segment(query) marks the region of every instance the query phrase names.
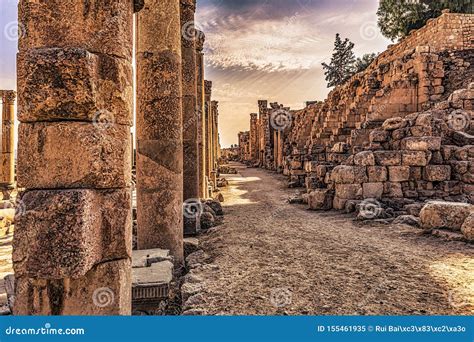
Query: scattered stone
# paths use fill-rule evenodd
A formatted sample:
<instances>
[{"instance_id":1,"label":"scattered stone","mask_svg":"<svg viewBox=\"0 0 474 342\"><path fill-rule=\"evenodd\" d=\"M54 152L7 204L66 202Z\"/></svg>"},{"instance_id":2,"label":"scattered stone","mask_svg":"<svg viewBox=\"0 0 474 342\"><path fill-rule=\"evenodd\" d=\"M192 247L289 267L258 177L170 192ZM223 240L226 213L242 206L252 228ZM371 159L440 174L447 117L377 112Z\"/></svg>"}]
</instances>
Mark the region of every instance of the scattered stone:
<instances>
[{"instance_id":1,"label":"scattered stone","mask_svg":"<svg viewBox=\"0 0 474 342\"><path fill-rule=\"evenodd\" d=\"M412 226L419 227L420 225L420 220L419 218L412 215L402 215L395 218L396 219L392 222L395 224L404 224Z\"/></svg>"},{"instance_id":2,"label":"scattered stone","mask_svg":"<svg viewBox=\"0 0 474 342\"><path fill-rule=\"evenodd\" d=\"M474 206L466 203L431 201L424 206L420 213L421 224L422 228L427 229L445 228L456 231L460 231L464 222L467 218L474 210Z\"/></svg>"}]
</instances>

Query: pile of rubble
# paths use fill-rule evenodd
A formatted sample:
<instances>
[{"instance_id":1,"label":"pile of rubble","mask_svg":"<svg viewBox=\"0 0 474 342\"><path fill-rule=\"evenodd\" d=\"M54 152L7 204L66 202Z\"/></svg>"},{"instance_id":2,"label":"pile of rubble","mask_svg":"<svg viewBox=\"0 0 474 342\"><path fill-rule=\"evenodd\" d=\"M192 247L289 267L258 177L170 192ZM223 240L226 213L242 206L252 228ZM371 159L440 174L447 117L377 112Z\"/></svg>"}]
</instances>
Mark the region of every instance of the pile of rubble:
<instances>
[{"instance_id":1,"label":"pile of rubble","mask_svg":"<svg viewBox=\"0 0 474 342\"><path fill-rule=\"evenodd\" d=\"M467 88L456 91L445 101L439 103L432 109L426 111L388 119L378 128L371 130L369 137L369 143L361 152L347 153L349 147L344 143L336 144L331 150L332 154L344 156L339 166L335 157L329 162L310 161L305 163L304 178L308 192L304 197L312 210L326 210L333 209L363 212L358 216L373 219L403 217L406 221L417 225L419 212L425 203L432 200L450 202L474 203L474 124L474 83ZM460 231L463 222L456 225ZM457 209L457 203L452 206Z\"/></svg>"}]
</instances>

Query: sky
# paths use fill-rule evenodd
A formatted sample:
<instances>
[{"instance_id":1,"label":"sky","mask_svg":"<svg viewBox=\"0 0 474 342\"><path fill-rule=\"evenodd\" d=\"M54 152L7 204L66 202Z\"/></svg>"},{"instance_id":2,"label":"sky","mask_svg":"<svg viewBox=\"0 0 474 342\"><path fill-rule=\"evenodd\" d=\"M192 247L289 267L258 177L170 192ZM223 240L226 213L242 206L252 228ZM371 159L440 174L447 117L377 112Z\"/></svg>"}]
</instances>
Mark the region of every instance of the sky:
<instances>
[{"instance_id":1,"label":"sky","mask_svg":"<svg viewBox=\"0 0 474 342\"><path fill-rule=\"evenodd\" d=\"M281 103L294 109L302 109L306 101L323 100L328 92L321 63L328 62L332 54L333 44L336 32L356 43L354 51L357 56L374 52L382 52L391 42L382 36L376 24L378 0L197 0L196 27L206 34L205 55L206 79L213 81L213 99L219 102L219 127L222 148L237 143L237 132L248 130L250 113L258 111L257 100ZM16 89L15 71L17 0L0 0L0 89Z\"/></svg>"}]
</instances>

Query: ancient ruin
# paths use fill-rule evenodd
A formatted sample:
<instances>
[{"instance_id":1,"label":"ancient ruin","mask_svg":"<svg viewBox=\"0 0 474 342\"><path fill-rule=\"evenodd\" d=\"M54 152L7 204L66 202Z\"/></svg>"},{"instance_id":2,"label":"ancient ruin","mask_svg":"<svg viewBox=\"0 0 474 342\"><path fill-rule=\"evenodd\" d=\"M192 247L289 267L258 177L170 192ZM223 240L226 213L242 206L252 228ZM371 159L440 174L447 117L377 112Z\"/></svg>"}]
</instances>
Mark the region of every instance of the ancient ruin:
<instances>
[{"instance_id":1,"label":"ancient ruin","mask_svg":"<svg viewBox=\"0 0 474 342\"><path fill-rule=\"evenodd\" d=\"M439 280L427 293L434 293L429 313L446 314L451 308L440 302L445 285L433 257L440 250L448 256L452 248L463 253L474 240L474 15L445 12L379 55L368 68L332 90L324 101L308 101L303 109L296 110L279 103L259 100L249 120L249 130L238 133L238 145L221 149L219 103L213 96L213 82L206 79L204 47L206 36L195 24L196 0L37 1L19 0L19 19L23 32L18 41L17 90L0 90L2 109L0 164L0 233L13 236L12 268L4 282L0 313L19 315L120 315L289 314L376 313L407 313L399 301L391 307L367 308L366 304L329 307L325 301L339 303L347 296L357 298L378 276L403 268L411 279L400 283L405 295L423 274L423 281ZM389 224L421 228L406 240L415 245L420 235L464 243L445 247L430 241L429 258L413 257L405 250L403 264L394 262L397 247L403 247L400 236L394 238L400 245L377 248L383 237L364 239L364 224L376 224L377 234ZM283 311L292 295L284 282L301 284L295 306ZM426 290L417 287L413 302L424 302ZM365 263L363 271L350 269L348 261ZM288 199L288 188L277 182L285 177L295 196ZM350 283L341 282L338 276L356 272ZM19 121L17 151L15 147L15 118ZM408 270L420 260L431 265ZM327 292L314 289L322 284L330 284ZM456 312L467 312L466 306L453 306ZM426 314L415 305L409 313ZM298 213L291 204L306 205ZM378 265L375 257L390 255ZM341 226L347 235L338 234ZM357 288L353 293L344 286Z\"/></svg>"},{"instance_id":2,"label":"ancient ruin","mask_svg":"<svg viewBox=\"0 0 474 342\"><path fill-rule=\"evenodd\" d=\"M363 72L356 74L343 85L332 90L325 101L310 101L303 110L291 110L275 103L268 108L267 101L258 101L259 114L250 113L250 131L239 133L239 158L249 165L277 171L289 176L289 187L306 187L301 199L313 210L345 210L349 212L357 210L361 219L395 219L429 228L444 228L443 223L427 224L420 212L427 201L438 200L473 204L473 165L474 102L473 15L445 12L438 18L430 20L426 26L416 31L378 56L374 62ZM472 229L464 227L464 238L473 240ZM458 222L452 230L460 231L463 222ZM457 208L458 204L454 203L449 208Z\"/></svg>"},{"instance_id":3,"label":"ancient ruin","mask_svg":"<svg viewBox=\"0 0 474 342\"><path fill-rule=\"evenodd\" d=\"M122 0L111 3L66 2L55 0L46 2L19 1L19 18L26 31L19 41L18 68L18 157L15 178L14 124L15 91L2 90L2 132L0 181L2 206L1 227L14 227L13 267L15 272L15 290L8 305L15 315L129 315L132 311L132 297L135 310L144 310L171 296L168 292L175 275L179 275L184 264L183 236L199 234L201 214L215 204L217 162L219 151L217 129L217 102L210 99L210 82L205 81L203 54L204 34L194 29L195 1L138 1ZM133 93L137 95L136 156L133 141ZM133 272L132 267L132 222L135 218L137 249L133 254ZM136 91L133 86L132 55L135 43L136 49ZM204 227L211 228L216 219L214 212L210 219L204 215ZM132 167L136 159L136 202L132 180ZM15 218L7 211L16 206ZM134 15L136 24L135 38L133 34Z\"/></svg>"}]
</instances>

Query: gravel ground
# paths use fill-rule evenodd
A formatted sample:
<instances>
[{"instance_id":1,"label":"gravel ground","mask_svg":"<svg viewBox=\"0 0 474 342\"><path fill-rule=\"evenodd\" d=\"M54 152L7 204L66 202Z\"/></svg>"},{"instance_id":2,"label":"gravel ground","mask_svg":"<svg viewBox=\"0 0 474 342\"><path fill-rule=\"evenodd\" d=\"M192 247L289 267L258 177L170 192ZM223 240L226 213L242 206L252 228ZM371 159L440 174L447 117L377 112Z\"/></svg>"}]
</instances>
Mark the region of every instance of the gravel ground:
<instances>
[{"instance_id":1,"label":"gravel ground","mask_svg":"<svg viewBox=\"0 0 474 342\"><path fill-rule=\"evenodd\" d=\"M203 279L203 288L195 308L211 315L425 315L474 314L474 245L461 242L448 241L428 235L423 235L419 229L403 225L363 225L352 220L352 216L335 212L311 212L302 205L289 205L286 200L296 192L286 188L286 177L258 169L249 169L236 163L239 174L225 176L231 184L223 190L225 215L224 223L201 237L202 246L212 267L199 267L192 272Z\"/></svg>"}]
</instances>

